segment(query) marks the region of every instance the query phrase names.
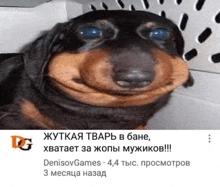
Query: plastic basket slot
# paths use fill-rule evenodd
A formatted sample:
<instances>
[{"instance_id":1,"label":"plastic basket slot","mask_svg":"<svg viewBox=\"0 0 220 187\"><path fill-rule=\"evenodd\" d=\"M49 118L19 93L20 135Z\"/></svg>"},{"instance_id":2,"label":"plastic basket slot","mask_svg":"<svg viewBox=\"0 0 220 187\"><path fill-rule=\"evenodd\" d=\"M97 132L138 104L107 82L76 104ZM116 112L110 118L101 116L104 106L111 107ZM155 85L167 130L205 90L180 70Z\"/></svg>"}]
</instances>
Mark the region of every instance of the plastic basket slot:
<instances>
[{"instance_id":1,"label":"plastic basket slot","mask_svg":"<svg viewBox=\"0 0 220 187\"><path fill-rule=\"evenodd\" d=\"M205 0L198 0L197 4L196 5L196 10L200 11L203 7L205 2Z\"/></svg>"},{"instance_id":2,"label":"plastic basket slot","mask_svg":"<svg viewBox=\"0 0 220 187\"><path fill-rule=\"evenodd\" d=\"M144 8L147 9L149 8L149 4L148 0L143 0Z\"/></svg>"},{"instance_id":3,"label":"plastic basket slot","mask_svg":"<svg viewBox=\"0 0 220 187\"><path fill-rule=\"evenodd\" d=\"M206 28L198 37L198 40L201 44L202 43L207 40L212 33L212 30L210 28Z\"/></svg>"},{"instance_id":4,"label":"plastic basket slot","mask_svg":"<svg viewBox=\"0 0 220 187\"><path fill-rule=\"evenodd\" d=\"M123 9L125 6L123 2L121 1L123 0L117 0L118 5Z\"/></svg>"},{"instance_id":5,"label":"plastic basket slot","mask_svg":"<svg viewBox=\"0 0 220 187\"><path fill-rule=\"evenodd\" d=\"M180 28L181 30L185 30L187 25L187 23L189 19L188 15L186 14L187 13L183 14L180 24Z\"/></svg>"},{"instance_id":6,"label":"plastic basket slot","mask_svg":"<svg viewBox=\"0 0 220 187\"><path fill-rule=\"evenodd\" d=\"M188 60L188 61L192 59L198 55L198 51L195 49L193 49L189 51L184 55L186 60Z\"/></svg>"}]
</instances>

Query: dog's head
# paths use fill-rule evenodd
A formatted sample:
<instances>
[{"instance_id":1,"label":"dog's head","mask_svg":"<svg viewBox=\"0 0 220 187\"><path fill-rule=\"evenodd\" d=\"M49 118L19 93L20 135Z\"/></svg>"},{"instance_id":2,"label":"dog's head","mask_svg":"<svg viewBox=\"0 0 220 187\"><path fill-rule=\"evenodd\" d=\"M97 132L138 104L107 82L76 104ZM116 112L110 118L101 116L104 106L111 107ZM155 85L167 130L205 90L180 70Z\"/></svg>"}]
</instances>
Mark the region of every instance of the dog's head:
<instances>
[{"instance_id":1,"label":"dog's head","mask_svg":"<svg viewBox=\"0 0 220 187\"><path fill-rule=\"evenodd\" d=\"M173 91L179 85L186 83L190 75L187 65L182 58L184 42L180 32L175 24L169 20L148 12L136 11L96 11L85 14L67 22L56 26L48 33L34 42L27 51L24 58L26 71L33 82L43 94L54 93L57 97L61 95L70 101L75 100L85 104L97 106L110 107L120 107L139 106L154 102L159 98Z\"/></svg>"}]
</instances>

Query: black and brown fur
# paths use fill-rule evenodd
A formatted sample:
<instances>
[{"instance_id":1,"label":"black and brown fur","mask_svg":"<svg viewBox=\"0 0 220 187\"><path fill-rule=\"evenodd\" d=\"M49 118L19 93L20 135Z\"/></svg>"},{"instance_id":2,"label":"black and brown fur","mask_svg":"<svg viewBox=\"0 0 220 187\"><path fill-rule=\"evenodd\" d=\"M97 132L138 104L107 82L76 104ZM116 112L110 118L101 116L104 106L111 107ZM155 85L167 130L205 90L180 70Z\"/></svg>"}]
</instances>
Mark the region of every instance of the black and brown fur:
<instances>
[{"instance_id":1,"label":"black and brown fur","mask_svg":"<svg viewBox=\"0 0 220 187\"><path fill-rule=\"evenodd\" d=\"M35 41L25 50L24 55L15 57L1 63L0 68L1 73L0 80L2 91L12 102L0 108L0 128L5 129L134 129L140 126L144 126L150 117L168 102L171 92L178 86L182 84L186 86L192 83L188 67L182 58L184 42L180 32L175 24L169 20L148 12L134 11L95 11L75 18L66 23L57 24L53 29ZM104 32L100 38L87 39L80 35L81 30L90 26L99 28ZM169 32L169 39L158 41L147 35L154 28L163 28Z\"/></svg>"}]
</instances>

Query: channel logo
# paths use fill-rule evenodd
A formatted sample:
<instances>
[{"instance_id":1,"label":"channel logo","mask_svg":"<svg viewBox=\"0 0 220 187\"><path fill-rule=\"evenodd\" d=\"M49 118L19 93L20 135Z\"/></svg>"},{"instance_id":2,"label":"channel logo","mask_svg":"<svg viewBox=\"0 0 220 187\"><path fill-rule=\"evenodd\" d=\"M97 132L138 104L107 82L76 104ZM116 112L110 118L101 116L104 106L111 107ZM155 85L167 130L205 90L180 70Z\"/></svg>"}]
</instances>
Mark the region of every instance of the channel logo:
<instances>
[{"instance_id":1,"label":"channel logo","mask_svg":"<svg viewBox=\"0 0 220 187\"><path fill-rule=\"evenodd\" d=\"M24 151L27 151L31 149L33 144L32 143L32 139L30 138L26 138L19 136L11 136L12 140L12 148L18 148Z\"/></svg>"}]
</instances>

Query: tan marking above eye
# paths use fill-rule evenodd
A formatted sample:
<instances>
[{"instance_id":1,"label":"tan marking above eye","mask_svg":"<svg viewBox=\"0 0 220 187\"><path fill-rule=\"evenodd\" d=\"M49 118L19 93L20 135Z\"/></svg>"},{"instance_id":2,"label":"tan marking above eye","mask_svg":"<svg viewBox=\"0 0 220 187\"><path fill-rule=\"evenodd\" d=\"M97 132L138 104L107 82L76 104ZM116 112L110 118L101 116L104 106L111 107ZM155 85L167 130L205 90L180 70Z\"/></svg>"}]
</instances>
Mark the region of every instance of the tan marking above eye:
<instances>
[{"instance_id":1,"label":"tan marking above eye","mask_svg":"<svg viewBox=\"0 0 220 187\"><path fill-rule=\"evenodd\" d=\"M143 27L145 27L151 29L155 27L156 25L156 23L154 22L148 22L144 24L143 23Z\"/></svg>"},{"instance_id":2,"label":"tan marking above eye","mask_svg":"<svg viewBox=\"0 0 220 187\"><path fill-rule=\"evenodd\" d=\"M162 96L174 90L179 85L183 84L187 80L189 72L188 67L181 57L173 57L160 50L154 49L152 52L155 59L155 77L151 84L145 87L132 89L136 94L125 96L111 93L129 91L129 88L123 88L115 84L111 76L112 68L110 61L110 54L106 51L98 50L76 54L72 53L62 53L54 57L49 64L48 69L49 70L48 74L55 86L62 90L75 100L90 105L106 107L120 107L139 106L154 102L155 101Z\"/></svg>"}]
</instances>

